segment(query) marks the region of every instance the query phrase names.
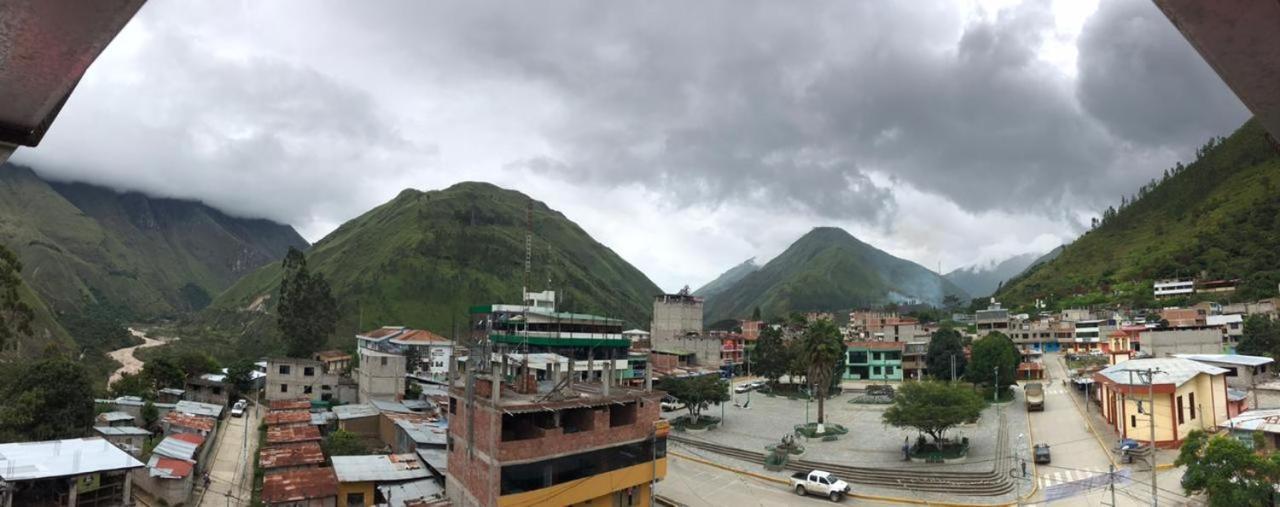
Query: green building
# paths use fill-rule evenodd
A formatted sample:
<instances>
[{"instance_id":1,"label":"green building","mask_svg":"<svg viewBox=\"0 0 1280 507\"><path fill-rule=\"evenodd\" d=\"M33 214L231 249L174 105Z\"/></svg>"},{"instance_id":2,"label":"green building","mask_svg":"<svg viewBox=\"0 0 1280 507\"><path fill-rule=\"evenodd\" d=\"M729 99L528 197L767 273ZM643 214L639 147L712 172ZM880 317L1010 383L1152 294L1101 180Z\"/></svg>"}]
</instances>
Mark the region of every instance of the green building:
<instances>
[{"instance_id":1,"label":"green building","mask_svg":"<svg viewBox=\"0 0 1280 507\"><path fill-rule=\"evenodd\" d=\"M846 342L846 368L843 374L842 378L846 380L864 380L901 381L903 377L903 362L904 342L886 342L866 341L864 342Z\"/></svg>"}]
</instances>

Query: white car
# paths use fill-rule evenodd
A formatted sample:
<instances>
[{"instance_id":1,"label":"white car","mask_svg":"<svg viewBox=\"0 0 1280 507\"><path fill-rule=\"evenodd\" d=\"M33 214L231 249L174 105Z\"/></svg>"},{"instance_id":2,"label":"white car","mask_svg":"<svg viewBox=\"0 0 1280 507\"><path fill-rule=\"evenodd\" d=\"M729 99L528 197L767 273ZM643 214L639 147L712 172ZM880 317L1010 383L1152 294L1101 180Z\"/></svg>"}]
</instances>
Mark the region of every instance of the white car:
<instances>
[{"instance_id":1,"label":"white car","mask_svg":"<svg viewBox=\"0 0 1280 507\"><path fill-rule=\"evenodd\" d=\"M804 496L808 495L825 496L833 502L840 502L850 491L849 484L825 471L814 470L807 473L803 472L794 473L791 477L791 484L797 495Z\"/></svg>"},{"instance_id":2,"label":"white car","mask_svg":"<svg viewBox=\"0 0 1280 507\"><path fill-rule=\"evenodd\" d=\"M753 390L753 386L749 383L743 383L738 385L734 387L734 392L740 394Z\"/></svg>"},{"instance_id":3,"label":"white car","mask_svg":"<svg viewBox=\"0 0 1280 507\"><path fill-rule=\"evenodd\" d=\"M234 417L242 417L244 414L247 407L247 400L241 399L234 404L231 411L231 415Z\"/></svg>"}]
</instances>

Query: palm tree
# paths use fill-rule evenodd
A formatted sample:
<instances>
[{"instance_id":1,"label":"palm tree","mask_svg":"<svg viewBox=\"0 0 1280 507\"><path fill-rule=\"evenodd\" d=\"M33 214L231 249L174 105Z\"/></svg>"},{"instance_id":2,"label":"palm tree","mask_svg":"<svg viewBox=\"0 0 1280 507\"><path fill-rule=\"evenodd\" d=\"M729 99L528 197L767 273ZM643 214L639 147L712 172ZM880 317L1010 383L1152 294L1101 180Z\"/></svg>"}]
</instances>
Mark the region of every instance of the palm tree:
<instances>
[{"instance_id":1,"label":"palm tree","mask_svg":"<svg viewBox=\"0 0 1280 507\"><path fill-rule=\"evenodd\" d=\"M804 333L803 354L808 363L808 371L807 378L814 387L818 398L818 409L817 414L818 430L822 432L824 420L824 403L832 383L835 367L844 351L844 347L838 329L831 320L821 319L810 324Z\"/></svg>"}]
</instances>

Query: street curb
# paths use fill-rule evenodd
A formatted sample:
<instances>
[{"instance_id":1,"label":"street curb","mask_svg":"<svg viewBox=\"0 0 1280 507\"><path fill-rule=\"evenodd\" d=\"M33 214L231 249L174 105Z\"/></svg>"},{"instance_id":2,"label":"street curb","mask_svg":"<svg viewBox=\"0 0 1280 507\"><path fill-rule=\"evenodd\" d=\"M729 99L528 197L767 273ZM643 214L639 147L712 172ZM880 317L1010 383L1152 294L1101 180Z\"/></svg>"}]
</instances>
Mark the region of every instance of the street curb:
<instances>
[{"instance_id":1,"label":"street curb","mask_svg":"<svg viewBox=\"0 0 1280 507\"><path fill-rule=\"evenodd\" d=\"M1032 472L1031 477L1033 484L1031 491L1027 495L1019 497L1019 503L1024 502L1038 493L1039 483L1038 466L1035 461L1034 446L1035 439L1032 427L1030 414L1028 414L1026 420L1028 436L1028 444L1031 451Z\"/></svg>"},{"instance_id":2,"label":"street curb","mask_svg":"<svg viewBox=\"0 0 1280 507\"><path fill-rule=\"evenodd\" d=\"M893 497L867 494L854 492L846 495L848 497L897 504L904 504L949 507L1002 507L1015 505L1015 503L971 503L933 502L912 498ZM790 486L790 481L745 470L682 454L668 449L668 455L742 475L769 482Z\"/></svg>"}]
</instances>

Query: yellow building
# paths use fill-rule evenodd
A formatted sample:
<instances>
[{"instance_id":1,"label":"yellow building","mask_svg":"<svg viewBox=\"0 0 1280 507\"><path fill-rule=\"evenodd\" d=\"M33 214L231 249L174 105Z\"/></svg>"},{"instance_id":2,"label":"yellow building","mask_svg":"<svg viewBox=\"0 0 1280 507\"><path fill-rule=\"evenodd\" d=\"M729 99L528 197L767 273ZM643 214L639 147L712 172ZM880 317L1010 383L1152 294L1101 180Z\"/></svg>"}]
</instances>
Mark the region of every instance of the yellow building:
<instances>
[{"instance_id":1,"label":"yellow building","mask_svg":"<svg viewBox=\"0 0 1280 507\"><path fill-rule=\"evenodd\" d=\"M378 500L376 492L379 485L402 483L424 479L431 476L429 469L413 454L394 455L332 456L333 469L338 481L338 507L363 507L375 505Z\"/></svg>"},{"instance_id":2,"label":"yellow building","mask_svg":"<svg viewBox=\"0 0 1280 507\"><path fill-rule=\"evenodd\" d=\"M1198 429L1206 430L1223 425L1228 419L1226 375L1228 370L1185 359L1175 358L1155 358L1123 361L1094 374L1094 379L1098 386L1103 415L1120 437L1145 442L1151 442L1152 425L1154 420L1155 444L1159 447L1176 448L1191 430ZM1148 369L1154 371L1150 382L1146 377Z\"/></svg>"}]
</instances>

